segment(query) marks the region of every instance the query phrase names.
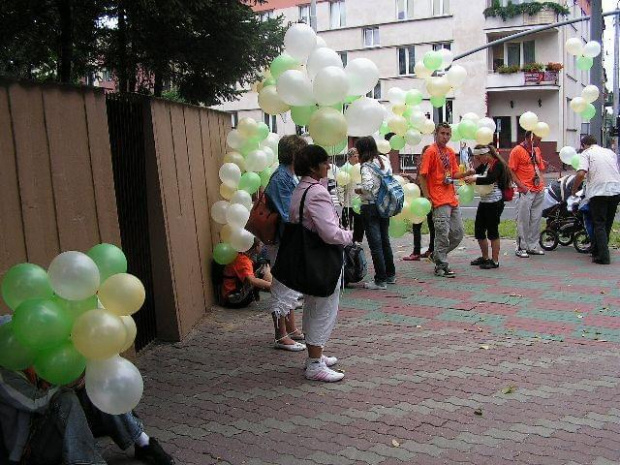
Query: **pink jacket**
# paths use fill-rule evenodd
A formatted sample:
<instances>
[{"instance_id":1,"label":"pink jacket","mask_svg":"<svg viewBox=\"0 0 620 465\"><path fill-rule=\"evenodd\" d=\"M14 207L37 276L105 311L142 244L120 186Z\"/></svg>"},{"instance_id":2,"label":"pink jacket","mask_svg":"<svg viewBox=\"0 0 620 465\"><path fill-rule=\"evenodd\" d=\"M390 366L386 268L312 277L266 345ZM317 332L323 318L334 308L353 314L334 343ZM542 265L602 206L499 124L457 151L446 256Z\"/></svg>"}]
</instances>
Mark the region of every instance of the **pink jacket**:
<instances>
[{"instance_id":1,"label":"pink jacket","mask_svg":"<svg viewBox=\"0 0 620 465\"><path fill-rule=\"evenodd\" d=\"M310 230L318 233L322 240L328 244L347 245L352 243L352 231L348 231L341 228L339 224L339 219L336 212L329 193L325 186L311 177L306 176L302 178L300 182L293 192L289 211L290 215L289 218L291 223L299 223L299 208L304 191L312 184L320 184L309 189L305 199L303 225Z\"/></svg>"}]
</instances>

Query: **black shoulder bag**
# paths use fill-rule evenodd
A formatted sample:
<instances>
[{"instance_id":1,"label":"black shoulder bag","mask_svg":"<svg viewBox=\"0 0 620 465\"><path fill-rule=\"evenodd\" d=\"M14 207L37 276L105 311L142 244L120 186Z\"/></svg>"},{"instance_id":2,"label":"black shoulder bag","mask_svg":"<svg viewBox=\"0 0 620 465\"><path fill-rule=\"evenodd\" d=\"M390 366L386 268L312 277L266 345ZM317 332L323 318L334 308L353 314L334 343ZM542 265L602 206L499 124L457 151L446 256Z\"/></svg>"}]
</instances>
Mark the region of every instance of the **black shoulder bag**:
<instances>
[{"instance_id":1,"label":"black shoulder bag","mask_svg":"<svg viewBox=\"0 0 620 465\"><path fill-rule=\"evenodd\" d=\"M316 232L311 231L303 226L303 211L306 195L313 184L304 191L301 201L299 213L299 223L286 223L284 229L272 274L276 279L288 287L303 294L320 297L327 297L333 294L337 287L342 272L343 262L343 247L339 245L328 244L324 242Z\"/></svg>"}]
</instances>

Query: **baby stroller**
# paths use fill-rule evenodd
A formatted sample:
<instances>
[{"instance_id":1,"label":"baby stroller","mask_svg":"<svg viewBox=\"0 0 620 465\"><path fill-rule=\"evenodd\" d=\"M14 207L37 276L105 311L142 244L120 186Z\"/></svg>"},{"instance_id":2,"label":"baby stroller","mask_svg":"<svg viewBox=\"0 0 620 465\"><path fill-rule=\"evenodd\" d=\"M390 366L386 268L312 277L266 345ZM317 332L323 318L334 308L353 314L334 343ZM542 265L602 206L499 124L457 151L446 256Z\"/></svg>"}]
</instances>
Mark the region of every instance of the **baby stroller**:
<instances>
[{"instance_id":1,"label":"baby stroller","mask_svg":"<svg viewBox=\"0 0 620 465\"><path fill-rule=\"evenodd\" d=\"M572 191L575 175L569 175L552 182L545 190L545 200L543 206L543 216L546 220L546 228L541 232L539 242L543 249L549 251L556 249L558 245L568 246L572 244L579 253L589 253L591 246L590 237L586 229L584 214L580 211L576 211L567 204ZM578 191L577 196L581 196Z\"/></svg>"}]
</instances>

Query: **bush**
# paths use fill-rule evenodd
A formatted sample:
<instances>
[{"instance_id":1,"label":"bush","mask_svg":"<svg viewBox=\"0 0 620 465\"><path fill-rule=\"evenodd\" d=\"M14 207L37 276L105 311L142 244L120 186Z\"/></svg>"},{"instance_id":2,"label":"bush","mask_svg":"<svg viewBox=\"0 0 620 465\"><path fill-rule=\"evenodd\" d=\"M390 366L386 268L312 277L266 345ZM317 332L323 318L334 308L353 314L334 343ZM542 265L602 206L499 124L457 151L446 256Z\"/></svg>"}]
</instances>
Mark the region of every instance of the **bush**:
<instances>
[{"instance_id":1,"label":"bush","mask_svg":"<svg viewBox=\"0 0 620 465\"><path fill-rule=\"evenodd\" d=\"M505 66L507 65L502 65L497 68L497 72L501 74L511 74L516 73L520 71L520 67L517 65Z\"/></svg>"},{"instance_id":2,"label":"bush","mask_svg":"<svg viewBox=\"0 0 620 465\"><path fill-rule=\"evenodd\" d=\"M548 62L546 66L546 71L554 72L558 72L563 69L563 65L562 63L554 62Z\"/></svg>"},{"instance_id":3,"label":"bush","mask_svg":"<svg viewBox=\"0 0 620 465\"><path fill-rule=\"evenodd\" d=\"M527 63L522 67L522 71L527 72L541 72L545 67L546 66L541 63Z\"/></svg>"}]
</instances>

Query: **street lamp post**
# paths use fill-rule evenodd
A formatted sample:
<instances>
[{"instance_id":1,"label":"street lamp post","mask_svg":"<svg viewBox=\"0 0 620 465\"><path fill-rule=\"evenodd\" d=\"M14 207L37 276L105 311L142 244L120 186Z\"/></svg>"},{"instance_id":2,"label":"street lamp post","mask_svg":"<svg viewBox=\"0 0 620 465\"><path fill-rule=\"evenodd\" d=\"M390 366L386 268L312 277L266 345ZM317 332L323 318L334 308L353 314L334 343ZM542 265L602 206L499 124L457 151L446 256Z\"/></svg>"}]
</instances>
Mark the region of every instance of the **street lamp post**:
<instances>
[{"instance_id":1,"label":"street lamp post","mask_svg":"<svg viewBox=\"0 0 620 465\"><path fill-rule=\"evenodd\" d=\"M592 0L591 4L590 27L590 40L596 41L602 44L602 27L603 23L602 8L602 4L601 0ZM604 109L604 92L601 92L601 98L599 102L592 103L596 106L596 114L592 119L590 125L590 134L596 138L603 145L603 135L602 131L603 127ZM597 86L599 89L603 89L604 85L602 75L602 69L603 53L594 58L594 62L590 72L590 83Z\"/></svg>"}]
</instances>

